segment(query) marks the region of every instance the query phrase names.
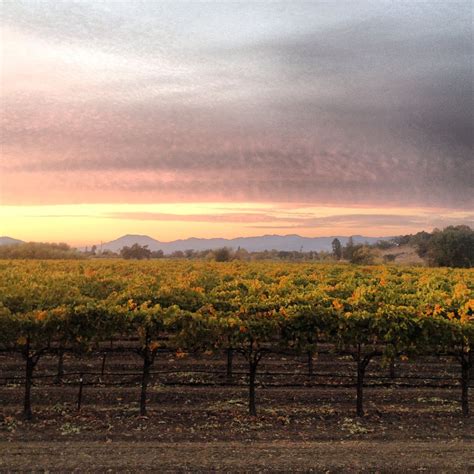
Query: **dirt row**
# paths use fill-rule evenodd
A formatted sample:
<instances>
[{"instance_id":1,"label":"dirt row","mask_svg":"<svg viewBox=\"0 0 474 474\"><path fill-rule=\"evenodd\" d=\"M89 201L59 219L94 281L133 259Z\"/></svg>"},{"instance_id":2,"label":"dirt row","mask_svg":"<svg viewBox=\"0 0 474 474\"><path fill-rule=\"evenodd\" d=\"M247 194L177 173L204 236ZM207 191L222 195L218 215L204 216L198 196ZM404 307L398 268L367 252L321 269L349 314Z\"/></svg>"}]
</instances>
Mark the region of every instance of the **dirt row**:
<instances>
[{"instance_id":1,"label":"dirt row","mask_svg":"<svg viewBox=\"0 0 474 474\"><path fill-rule=\"evenodd\" d=\"M474 471L473 442L416 442L408 441L386 442L360 441L296 442L286 441L236 443L232 442L203 442L171 443L141 442L135 443L111 442L80 442L72 444L42 442L25 444L0 442L0 471L6 470L30 472L41 470L49 472L138 472L200 472L270 472L274 473L305 472L349 473L362 472L412 472L465 473Z\"/></svg>"},{"instance_id":2,"label":"dirt row","mask_svg":"<svg viewBox=\"0 0 474 474\"><path fill-rule=\"evenodd\" d=\"M232 383L224 383L225 359L221 354L180 359L170 354L157 360L155 369L161 371L183 370L176 385L169 383L178 375L167 373L155 374L148 392L148 412L146 417L138 417L139 381L136 377L106 376L102 382L84 386L81 410L77 411L78 386L72 383L54 384L50 378L38 378L33 388L34 421L25 423L21 417L23 387L21 383L0 384L0 468L0 472L11 470L122 472L152 471L169 472L286 472L290 471L339 472L467 472L474 471L474 419L461 417L459 387L423 386L433 373L453 379L457 366L449 359L428 358L422 361L399 362L397 373L401 375L419 375L418 386L397 386L398 377L391 386L368 386L365 390L366 417L355 418L355 388L342 375L351 373L354 364L348 359L322 354L315 363L315 370L327 375L308 378L305 359L274 356L267 359L260 369L271 373L258 379L256 417L248 417L246 375L236 376ZM117 355L107 358L106 372L141 371L140 359L134 355ZM101 371L101 359L96 356L78 358L67 355L64 370L74 372L87 369ZM0 377L6 373L21 376L23 367L21 358L9 355L0 357ZM54 357L47 357L38 364L38 374L55 373L57 361ZM371 368L374 376L388 373L378 360ZM209 376L194 372L200 369L217 370L223 377ZM245 362L236 357L233 369L245 371ZM325 381L345 380L348 385L328 386ZM288 386L283 382L293 380L301 382L298 386ZM473 391L469 402L474 406ZM284 372L288 375L270 375Z\"/></svg>"}]
</instances>

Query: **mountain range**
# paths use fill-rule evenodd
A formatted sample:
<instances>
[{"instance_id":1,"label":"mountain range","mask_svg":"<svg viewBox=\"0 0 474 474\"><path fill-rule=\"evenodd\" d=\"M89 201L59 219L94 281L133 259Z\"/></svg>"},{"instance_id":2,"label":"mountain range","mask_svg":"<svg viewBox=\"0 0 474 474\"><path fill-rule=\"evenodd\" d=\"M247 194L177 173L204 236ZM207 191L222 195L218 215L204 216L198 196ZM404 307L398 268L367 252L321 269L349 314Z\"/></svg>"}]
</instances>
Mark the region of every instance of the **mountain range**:
<instances>
[{"instance_id":1,"label":"mountain range","mask_svg":"<svg viewBox=\"0 0 474 474\"><path fill-rule=\"evenodd\" d=\"M98 250L109 250L118 253L123 247L138 244L142 246L147 245L150 250L154 251L161 250L166 254L170 254L176 251L194 250L199 251L227 247L235 250L239 248L245 249L250 252L269 250L288 251L332 251L332 242L335 238L339 239L342 245L346 244L349 237L345 236L315 237L303 237L295 234L287 235L267 235L252 237L241 237L232 239L218 238L194 238L183 239L167 242L163 242L146 235L127 234L114 240L96 245ZM386 240L391 237L370 237L359 235L352 236L354 243L366 243L373 244L380 240ZM0 245L10 245L23 243L23 241L2 235L0 239ZM78 250L85 250L84 247Z\"/></svg>"},{"instance_id":2,"label":"mountain range","mask_svg":"<svg viewBox=\"0 0 474 474\"><path fill-rule=\"evenodd\" d=\"M10 245L23 243L23 241L6 236L0 236L0 245Z\"/></svg>"},{"instance_id":3,"label":"mountain range","mask_svg":"<svg viewBox=\"0 0 474 474\"><path fill-rule=\"evenodd\" d=\"M97 245L97 249L108 250L116 252L126 246L130 247L134 244L145 245L152 251L161 250L166 254L170 254L176 251L194 250L198 251L226 247L234 249L241 248L251 252L268 250L289 251L331 251L333 238L338 238L343 246L346 244L349 237L343 236L317 237L303 237L295 234L289 235L268 235L252 237L241 237L232 239L216 238L203 239L197 238L191 238L166 242L162 242L146 235L132 235L128 234L121 237L115 240ZM373 244L380 240L386 240L391 237L369 237L358 235L352 236L354 243L366 243Z\"/></svg>"}]
</instances>

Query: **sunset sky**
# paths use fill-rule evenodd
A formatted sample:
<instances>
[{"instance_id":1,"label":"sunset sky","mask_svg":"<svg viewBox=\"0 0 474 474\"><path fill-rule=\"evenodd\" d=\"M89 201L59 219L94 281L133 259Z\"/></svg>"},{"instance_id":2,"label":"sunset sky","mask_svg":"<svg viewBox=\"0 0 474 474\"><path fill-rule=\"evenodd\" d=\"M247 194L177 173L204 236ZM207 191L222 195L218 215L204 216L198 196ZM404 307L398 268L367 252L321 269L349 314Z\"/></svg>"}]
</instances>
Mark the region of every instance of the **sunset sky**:
<instances>
[{"instance_id":1,"label":"sunset sky","mask_svg":"<svg viewBox=\"0 0 474 474\"><path fill-rule=\"evenodd\" d=\"M471 1L396 1L232 2L84 1L7 1L2 1L1 99L0 234L25 240L64 241L79 246L113 239L127 233L147 234L162 241L191 237L230 237L271 234L386 236L474 222L473 101L473 9Z\"/></svg>"}]
</instances>

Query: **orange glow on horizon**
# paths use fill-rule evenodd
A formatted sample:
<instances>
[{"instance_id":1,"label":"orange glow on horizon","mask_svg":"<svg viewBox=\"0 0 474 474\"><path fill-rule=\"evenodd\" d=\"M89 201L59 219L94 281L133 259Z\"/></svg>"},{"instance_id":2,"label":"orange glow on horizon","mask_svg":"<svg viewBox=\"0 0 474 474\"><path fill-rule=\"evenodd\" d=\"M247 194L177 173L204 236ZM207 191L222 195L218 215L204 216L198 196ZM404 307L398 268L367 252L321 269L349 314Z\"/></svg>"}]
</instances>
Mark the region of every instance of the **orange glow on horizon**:
<instances>
[{"instance_id":1,"label":"orange glow on horizon","mask_svg":"<svg viewBox=\"0 0 474 474\"><path fill-rule=\"evenodd\" d=\"M345 236L360 234L366 236L379 237L413 233L423 230L431 231L443 218L448 225L457 219L461 222L471 220L474 213L439 209L401 208L312 206L308 204L294 204L293 208L287 204L267 203L177 203L173 204L95 204L28 206L3 206L0 210L1 227L0 234L27 241L66 242L74 246L85 246L113 240L125 234L144 234L164 242L192 237L205 238L230 238L274 234L298 234L302 236L313 237L338 235ZM410 221L415 215L417 219L415 224Z\"/></svg>"}]
</instances>

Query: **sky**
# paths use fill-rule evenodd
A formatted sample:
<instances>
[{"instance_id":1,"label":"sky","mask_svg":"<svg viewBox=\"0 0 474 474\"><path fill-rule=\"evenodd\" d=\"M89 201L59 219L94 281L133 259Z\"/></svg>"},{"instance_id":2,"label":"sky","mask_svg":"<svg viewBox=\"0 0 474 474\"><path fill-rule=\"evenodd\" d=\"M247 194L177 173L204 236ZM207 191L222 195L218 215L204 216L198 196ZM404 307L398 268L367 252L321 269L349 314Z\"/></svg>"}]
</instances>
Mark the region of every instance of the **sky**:
<instances>
[{"instance_id":1,"label":"sky","mask_svg":"<svg viewBox=\"0 0 474 474\"><path fill-rule=\"evenodd\" d=\"M473 97L473 3L469 1L417 1L206 2L19 0L2 0L1 91L0 234L26 240L61 241L81 245L110 240L127 233L144 233L163 241L189 237L232 237L270 234L390 236L474 222Z\"/></svg>"}]
</instances>

